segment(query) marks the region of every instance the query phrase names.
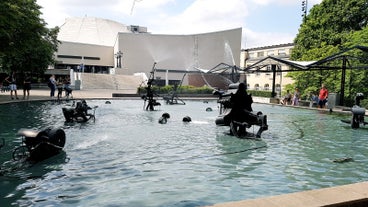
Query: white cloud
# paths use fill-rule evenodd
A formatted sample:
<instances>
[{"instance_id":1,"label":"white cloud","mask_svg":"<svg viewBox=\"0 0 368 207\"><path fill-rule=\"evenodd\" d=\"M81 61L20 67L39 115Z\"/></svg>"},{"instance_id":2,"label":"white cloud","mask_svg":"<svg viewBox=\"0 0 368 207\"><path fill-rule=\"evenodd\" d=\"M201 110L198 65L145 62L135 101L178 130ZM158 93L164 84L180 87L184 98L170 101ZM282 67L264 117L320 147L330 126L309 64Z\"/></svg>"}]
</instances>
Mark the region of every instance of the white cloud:
<instances>
[{"instance_id":1,"label":"white cloud","mask_svg":"<svg viewBox=\"0 0 368 207\"><path fill-rule=\"evenodd\" d=\"M302 1L300 0L251 0L254 4L263 5L277 4L284 5L301 5ZM321 0L309 0L308 3L310 5L318 4L319 3L323 1Z\"/></svg>"},{"instance_id":2,"label":"white cloud","mask_svg":"<svg viewBox=\"0 0 368 207\"><path fill-rule=\"evenodd\" d=\"M251 47L259 45L287 43L292 41L295 34L290 34L287 32L279 31L276 33L263 33L257 32L258 28L250 28L245 25L246 19L253 14L261 14L263 6L282 5L290 5L301 6L301 1L291 0L190 0L135 0L133 13L131 13L134 0L107 0L103 1L99 0L37 0L38 4L44 7L42 16L50 27L61 26L67 17L73 17L90 16L114 20L126 24L133 24L147 27L149 32L164 34L194 34L243 27L243 41L249 44L242 47ZM315 4L323 0L308 0L308 7L310 8Z\"/></svg>"},{"instance_id":3,"label":"white cloud","mask_svg":"<svg viewBox=\"0 0 368 207\"><path fill-rule=\"evenodd\" d=\"M41 10L42 14L41 17L47 22L50 27L60 26L65 22L65 18L69 16L66 12L63 11L63 6L61 5L59 0L52 1L46 0L37 0L37 3L42 7Z\"/></svg>"},{"instance_id":4,"label":"white cloud","mask_svg":"<svg viewBox=\"0 0 368 207\"><path fill-rule=\"evenodd\" d=\"M251 30L247 29L243 29L243 39L242 48L250 48L266 46L282 44L288 43L292 43L295 36L295 34L281 33L263 33L255 32Z\"/></svg>"},{"instance_id":5,"label":"white cloud","mask_svg":"<svg viewBox=\"0 0 368 207\"><path fill-rule=\"evenodd\" d=\"M243 21L247 14L247 7L243 0L229 0L225 1L221 0L197 0L182 12L174 16L169 17L164 15L160 18L150 21L159 32L173 33L182 34L189 34L207 32L232 28L236 28L244 26L244 21Z\"/></svg>"}]
</instances>

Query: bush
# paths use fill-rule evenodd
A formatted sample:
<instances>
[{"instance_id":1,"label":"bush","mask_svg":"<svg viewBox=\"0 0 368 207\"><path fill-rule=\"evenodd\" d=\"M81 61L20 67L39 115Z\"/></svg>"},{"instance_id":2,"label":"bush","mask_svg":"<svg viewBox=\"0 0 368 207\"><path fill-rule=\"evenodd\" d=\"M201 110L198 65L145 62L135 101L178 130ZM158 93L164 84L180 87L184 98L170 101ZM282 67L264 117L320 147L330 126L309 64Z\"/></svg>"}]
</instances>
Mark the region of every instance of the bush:
<instances>
[{"instance_id":1,"label":"bush","mask_svg":"<svg viewBox=\"0 0 368 207\"><path fill-rule=\"evenodd\" d=\"M179 94L212 94L214 90L214 89L207 86L198 87L190 86L180 86L177 90L178 95ZM155 93L160 94L167 94L174 91L174 87L170 85L167 86L160 87L158 86L152 86L152 89ZM252 94L252 96L263 97L272 97L272 91L251 90L247 90L248 94ZM138 94L143 94L147 93L146 88L147 87L139 87L138 90Z\"/></svg>"},{"instance_id":2,"label":"bush","mask_svg":"<svg viewBox=\"0 0 368 207\"><path fill-rule=\"evenodd\" d=\"M201 87L187 86L181 86L177 89L177 93L180 94L212 94L213 90L212 88L205 86ZM152 89L155 93L160 94L167 94L174 91L174 87L170 85L167 86L161 86L163 87L156 86L152 86ZM140 94L142 93L146 93L146 87L139 87L137 92Z\"/></svg>"},{"instance_id":3,"label":"bush","mask_svg":"<svg viewBox=\"0 0 368 207\"><path fill-rule=\"evenodd\" d=\"M272 97L272 91L268 91L254 90L248 90L248 92L247 90L248 94L252 94L252 96L263 97Z\"/></svg>"},{"instance_id":4,"label":"bush","mask_svg":"<svg viewBox=\"0 0 368 207\"><path fill-rule=\"evenodd\" d=\"M361 101L361 107L363 107L367 109L368 107L368 99L364 99L362 100Z\"/></svg>"}]
</instances>

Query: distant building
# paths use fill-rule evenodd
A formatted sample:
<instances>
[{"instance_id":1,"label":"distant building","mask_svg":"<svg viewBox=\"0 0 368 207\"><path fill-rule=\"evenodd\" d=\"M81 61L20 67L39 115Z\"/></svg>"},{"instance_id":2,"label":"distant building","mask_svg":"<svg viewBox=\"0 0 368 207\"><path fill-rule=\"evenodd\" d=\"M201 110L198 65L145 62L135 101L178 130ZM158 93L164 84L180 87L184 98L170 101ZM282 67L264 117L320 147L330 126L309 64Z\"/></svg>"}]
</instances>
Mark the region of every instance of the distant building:
<instances>
[{"instance_id":1,"label":"distant building","mask_svg":"<svg viewBox=\"0 0 368 207\"><path fill-rule=\"evenodd\" d=\"M272 56L288 60L290 59L290 55L294 45L293 43L287 43L289 44L284 44L268 46L255 48L245 49L241 50L241 60L240 67L245 68L267 57L268 56ZM271 73L259 73L247 74L247 85L248 89L253 90L271 90L272 84L273 79L271 69L271 65L267 66L267 68ZM292 79L284 76L288 73L284 72L285 73L278 72L276 75L276 91L280 96L280 93L284 88L285 85L293 83ZM278 67L282 70L288 70L289 66L283 64L279 64Z\"/></svg>"},{"instance_id":2,"label":"distant building","mask_svg":"<svg viewBox=\"0 0 368 207\"><path fill-rule=\"evenodd\" d=\"M206 69L210 69L220 63L226 63L232 65L239 65L240 59L242 29L240 28L201 34L185 35L176 35L154 34L148 33L146 27L131 25L125 25L114 21L91 17L82 17L80 18L67 18L65 23L61 26L58 38L60 42L59 48L56 54L56 63L53 68L48 71L48 73L57 73L57 71L64 71L69 70L73 72L121 74L130 75L137 73L143 73L149 76L153 65L156 61L156 69L155 78L165 84L177 84L185 75L183 84L189 84L190 75L184 74L198 72L198 68Z\"/></svg>"}]
</instances>

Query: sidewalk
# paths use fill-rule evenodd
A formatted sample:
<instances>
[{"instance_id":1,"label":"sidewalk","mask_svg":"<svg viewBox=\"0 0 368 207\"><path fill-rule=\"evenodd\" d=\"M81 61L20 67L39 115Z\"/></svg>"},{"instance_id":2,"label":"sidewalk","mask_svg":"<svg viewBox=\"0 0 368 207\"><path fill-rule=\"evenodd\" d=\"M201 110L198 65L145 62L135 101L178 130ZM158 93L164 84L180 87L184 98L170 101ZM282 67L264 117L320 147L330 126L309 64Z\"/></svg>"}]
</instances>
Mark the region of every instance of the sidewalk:
<instances>
[{"instance_id":1,"label":"sidewalk","mask_svg":"<svg viewBox=\"0 0 368 207\"><path fill-rule=\"evenodd\" d=\"M109 99L116 98L121 99L126 98L131 99L137 91L126 90L122 90L100 89L86 89L82 90L73 90L73 99ZM56 100L50 97L50 90L46 89L31 89L30 94L29 101L46 100ZM17 90L19 100L15 99L13 101L10 97L10 91L5 92L0 94L0 104L16 102L28 101L23 99L23 90ZM336 107L331 111L338 113L351 115L351 111L347 111L345 108L347 107ZM313 108L301 106L288 106L283 107L289 107L302 108L314 110L329 111L329 109L323 109ZM113 97L113 94L125 94L126 96ZM261 99L259 100L254 97L255 102L264 103ZM368 111L366 111L366 116L368 116ZM57 96L57 90L54 95ZM272 104L271 102L266 104ZM203 98L202 96L198 98ZM65 94L63 91L63 95Z\"/></svg>"},{"instance_id":2,"label":"sidewalk","mask_svg":"<svg viewBox=\"0 0 368 207\"><path fill-rule=\"evenodd\" d=\"M121 90L99 89L92 89L88 90L73 90L73 98L76 99L90 99L94 98L99 99L109 99L113 98L112 95L113 93L130 94L135 94L131 91ZM32 89L30 92L29 101L46 100L52 100L56 99L57 91L55 93L55 98L51 98L50 95L50 90L44 89ZM20 99L16 99L12 100L10 96L10 91L4 92L5 93L0 93L0 104L6 103L19 102L26 101L28 100L23 100L23 90L19 90L17 91L18 97ZM64 91L63 93L63 97L65 95Z\"/></svg>"}]
</instances>

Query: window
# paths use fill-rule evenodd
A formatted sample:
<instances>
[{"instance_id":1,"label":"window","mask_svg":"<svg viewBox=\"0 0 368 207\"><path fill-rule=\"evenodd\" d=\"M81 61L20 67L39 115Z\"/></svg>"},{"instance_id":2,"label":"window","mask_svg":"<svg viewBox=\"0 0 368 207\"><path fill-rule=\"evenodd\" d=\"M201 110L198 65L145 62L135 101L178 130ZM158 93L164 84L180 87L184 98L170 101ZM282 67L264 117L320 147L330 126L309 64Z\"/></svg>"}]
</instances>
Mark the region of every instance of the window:
<instances>
[{"instance_id":1,"label":"window","mask_svg":"<svg viewBox=\"0 0 368 207\"><path fill-rule=\"evenodd\" d=\"M285 49L279 49L278 51L278 55L286 55L286 53Z\"/></svg>"},{"instance_id":2,"label":"window","mask_svg":"<svg viewBox=\"0 0 368 207\"><path fill-rule=\"evenodd\" d=\"M280 92L281 90L281 85L280 84L276 84L275 87L276 87L276 91Z\"/></svg>"},{"instance_id":3,"label":"window","mask_svg":"<svg viewBox=\"0 0 368 207\"><path fill-rule=\"evenodd\" d=\"M267 56L273 56L274 54L274 50L271 50L267 51Z\"/></svg>"},{"instance_id":4,"label":"window","mask_svg":"<svg viewBox=\"0 0 368 207\"><path fill-rule=\"evenodd\" d=\"M267 65L266 68L267 73L264 74L267 76L271 75L272 74L267 72L271 72L271 65Z\"/></svg>"},{"instance_id":5,"label":"window","mask_svg":"<svg viewBox=\"0 0 368 207\"><path fill-rule=\"evenodd\" d=\"M277 68L277 75L281 76L282 74L281 69L282 71L282 67L280 64Z\"/></svg>"},{"instance_id":6,"label":"window","mask_svg":"<svg viewBox=\"0 0 368 207\"><path fill-rule=\"evenodd\" d=\"M264 52L262 50L261 52L257 52L257 57L263 57L264 56Z\"/></svg>"},{"instance_id":7,"label":"window","mask_svg":"<svg viewBox=\"0 0 368 207\"><path fill-rule=\"evenodd\" d=\"M265 84L264 87L265 90L269 90L269 84Z\"/></svg>"},{"instance_id":8,"label":"window","mask_svg":"<svg viewBox=\"0 0 368 207\"><path fill-rule=\"evenodd\" d=\"M254 88L256 89L254 90L259 90L259 84L255 84Z\"/></svg>"}]
</instances>

